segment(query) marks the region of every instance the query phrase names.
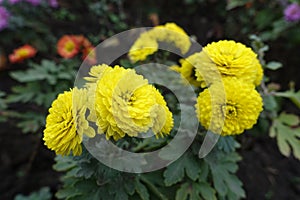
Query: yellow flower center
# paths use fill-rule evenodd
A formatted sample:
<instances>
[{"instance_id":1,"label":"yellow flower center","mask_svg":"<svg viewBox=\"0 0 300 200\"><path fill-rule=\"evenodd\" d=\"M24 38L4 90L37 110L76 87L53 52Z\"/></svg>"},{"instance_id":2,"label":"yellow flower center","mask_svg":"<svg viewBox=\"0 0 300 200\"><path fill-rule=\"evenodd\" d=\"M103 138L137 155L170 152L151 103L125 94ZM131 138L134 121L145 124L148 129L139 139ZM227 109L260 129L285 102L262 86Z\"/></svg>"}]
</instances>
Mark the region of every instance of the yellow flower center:
<instances>
[{"instance_id":1,"label":"yellow flower center","mask_svg":"<svg viewBox=\"0 0 300 200\"><path fill-rule=\"evenodd\" d=\"M235 106L228 104L226 105L222 105L222 112L225 117L229 118L236 117L237 115L237 110Z\"/></svg>"},{"instance_id":2,"label":"yellow flower center","mask_svg":"<svg viewBox=\"0 0 300 200\"><path fill-rule=\"evenodd\" d=\"M26 49L21 49L17 51L17 55L21 57L26 57L28 54L28 50Z\"/></svg>"},{"instance_id":3,"label":"yellow flower center","mask_svg":"<svg viewBox=\"0 0 300 200\"><path fill-rule=\"evenodd\" d=\"M65 48L66 50L70 52L71 51L73 50L75 46L74 43L75 42L69 41L67 43L66 41Z\"/></svg>"}]
</instances>

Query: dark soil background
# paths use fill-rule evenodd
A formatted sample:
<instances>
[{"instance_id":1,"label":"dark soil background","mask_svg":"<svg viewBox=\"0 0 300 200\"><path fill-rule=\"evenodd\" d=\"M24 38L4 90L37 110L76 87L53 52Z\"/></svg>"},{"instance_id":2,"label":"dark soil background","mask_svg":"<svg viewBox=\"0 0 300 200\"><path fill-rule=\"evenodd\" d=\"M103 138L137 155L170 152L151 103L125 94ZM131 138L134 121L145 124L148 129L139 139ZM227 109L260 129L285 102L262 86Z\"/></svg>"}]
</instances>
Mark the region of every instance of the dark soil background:
<instances>
[{"instance_id":1,"label":"dark soil background","mask_svg":"<svg viewBox=\"0 0 300 200\"><path fill-rule=\"evenodd\" d=\"M44 186L49 186L54 193L60 185L59 180L60 174L51 169L54 162L54 153L49 150L44 146L40 135L24 134L13 126L14 122L9 120L9 122L0 124L0 200L7 200L12 199L17 194L27 194ZM239 152L243 158L240 164L238 175L244 184L247 195L247 199L252 200L270 199L277 200L295 200L300 199L300 165L299 161L293 158L287 158L281 155L279 151L275 140L269 138L266 133L266 136L261 136L243 135L241 141L241 148ZM214 40L225 39L226 31L223 26L224 19L212 14L208 14L219 1L213 1L205 7L188 7L178 0L174 1L148 1L145 3L139 0L128 1L124 6L127 15L127 24L133 27L144 26L153 26L147 15L152 12L157 12L160 17L162 23L170 21L174 21L186 30L189 34L196 35L200 44L204 45ZM300 85L300 68L297 69L299 49L294 48L286 49L284 45L285 41L272 43L266 59L274 59L284 63L285 67L276 73L267 72L268 76L271 76L273 81L278 82L282 85L282 88L287 88L289 80L294 80L298 89ZM15 83L5 76L0 76L1 80L0 89L5 91ZM187 11L195 8L198 12L189 12ZM244 41L246 36L241 36L239 40Z\"/></svg>"}]
</instances>

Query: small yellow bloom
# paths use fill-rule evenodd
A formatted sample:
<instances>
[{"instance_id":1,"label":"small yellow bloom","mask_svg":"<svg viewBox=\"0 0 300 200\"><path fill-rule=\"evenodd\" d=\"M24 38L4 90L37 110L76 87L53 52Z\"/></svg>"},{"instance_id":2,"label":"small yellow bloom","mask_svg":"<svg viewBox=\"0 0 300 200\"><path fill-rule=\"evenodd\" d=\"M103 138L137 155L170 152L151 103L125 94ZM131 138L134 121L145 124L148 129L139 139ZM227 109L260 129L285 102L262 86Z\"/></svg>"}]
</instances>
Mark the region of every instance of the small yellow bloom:
<instances>
[{"instance_id":1,"label":"small yellow bloom","mask_svg":"<svg viewBox=\"0 0 300 200\"><path fill-rule=\"evenodd\" d=\"M204 85L202 80L202 82L197 80L196 73L196 69L194 66L200 61L198 60L197 60L199 52L194 54L185 59L180 59L181 67L177 66L172 66L171 69L181 74L182 79L184 83L189 83L197 87L205 86L205 83Z\"/></svg>"},{"instance_id":2,"label":"small yellow bloom","mask_svg":"<svg viewBox=\"0 0 300 200\"><path fill-rule=\"evenodd\" d=\"M157 26L150 30L146 32L141 34L139 38L138 38L130 49L129 53L129 57L132 62L142 61L146 59L147 57L148 56L153 54L157 51L158 51L159 46L159 42L164 42L174 44L175 47L179 48L182 54L185 54L189 49L191 45L191 43L189 37L183 29L178 26L174 23L167 23L164 25Z\"/></svg>"},{"instance_id":3,"label":"small yellow bloom","mask_svg":"<svg viewBox=\"0 0 300 200\"><path fill-rule=\"evenodd\" d=\"M219 133L224 136L229 135L240 134L244 132L244 130L249 129L256 123L263 106L262 99L258 92L254 88L254 84L248 84L235 78L223 78L223 86L221 85L222 83L214 84L210 87L201 92L197 100L196 108L197 116L201 124L201 125L215 133Z\"/></svg>"},{"instance_id":4,"label":"small yellow bloom","mask_svg":"<svg viewBox=\"0 0 300 200\"><path fill-rule=\"evenodd\" d=\"M135 41L134 45L130 48L129 52L129 56L130 60L134 62L141 61L145 60L148 56L154 54L157 50L158 52L158 44L156 40L147 32L143 33L142 33L139 38Z\"/></svg>"},{"instance_id":5,"label":"small yellow bloom","mask_svg":"<svg viewBox=\"0 0 300 200\"><path fill-rule=\"evenodd\" d=\"M67 91L57 97L53 102L46 120L46 127L44 131L44 135L43 140L45 141L45 145L50 149L61 155L69 155L72 150L73 155L80 155L82 151L81 142L82 144L83 133L89 137L94 137L95 135L94 129L90 127L88 122L85 117L86 112L87 108L86 104L87 100L87 89L81 89L75 88L70 91Z\"/></svg>"},{"instance_id":6,"label":"small yellow bloom","mask_svg":"<svg viewBox=\"0 0 300 200\"><path fill-rule=\"evenodd\" d=\"M154 27L153 29L149 31L149 33L152 37L156 39L156 41L162 42L173 43L174 45L175 46L180 49L182 54L183 54L187 53L191 45L190 39L186 32L180 27L174 23L167 23L164 25L162 25Z\"/></svg>"},{"instance_id":7,"label":"small yellow bloom","mask_svg":"<svg viewBox=\"0 0 300 200\"><path fill-rule=\"evenodd\" d=\"M223 40L225 41L214 42L205 46L201 52L195 54L193 59L191 63L196 68L196 72L197 80L201 82L201 86L206 86L217 81L220 81L220 75L223 77L235 77L248 83L259 85L261 81L263 76L263 72L262 67L259 62L255 53L251 49L240 43L236 43L235 41L231 41ZM186 59L191 61L191 56Z\"/></svg>"},{"instance_id":8,"label":"small yellow bloom","mask_svg":"<svg viewBox=\"0 0 300 200\"><path fill-rule=\"evenodd\" d=\"M93 77L86 79L92 82L87 84L91 89L88 96L92 98L92 103L89 103L91 112L89 119L97 123L99 133L105 133L108 140L111 136L115 141L127 135L131 137L135 137L140 133L146 132L151 128L157 137L169 133L173 126L173 122L172 115L160 93L151 85L149 85L147 80L143 78L143 76L139 75L132 69L126 69L119 66L112 68L106 65L100 65L92 68L90 75L95 74L100 74L100 77L95 83ZM104 67L104 69L95 69Z\"/></svg>"}]
</instances>

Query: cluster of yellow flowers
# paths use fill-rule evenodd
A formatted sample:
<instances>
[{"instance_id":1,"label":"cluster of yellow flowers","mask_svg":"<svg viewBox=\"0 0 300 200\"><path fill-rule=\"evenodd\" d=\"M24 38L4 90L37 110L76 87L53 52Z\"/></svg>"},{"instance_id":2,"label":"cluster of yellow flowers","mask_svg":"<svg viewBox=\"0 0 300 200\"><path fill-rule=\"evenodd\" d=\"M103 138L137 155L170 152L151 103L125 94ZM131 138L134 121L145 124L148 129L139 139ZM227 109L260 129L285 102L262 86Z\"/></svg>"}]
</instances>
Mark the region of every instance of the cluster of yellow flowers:
<instances>
[{"instance_id":1,"label":"cluster of yellow flowers","mask_svg":"<svg viewBox=\"0 0 300 200\"><path fill-rule=\"evenodd\" d=\"M72 151L73 155L80 155L82 151L81 143L84 135L95 138L96 133L105 135L107 139L118 140L126 136L135 137L150 130L159 138L169 134L173 127L173 117L163 97L155 87L149 84L147 79L136 73L134 69L126 69L117 65L113 67L103 64L91 67L88 77L85 77L86 83L82 89L74 88L59 95L53 103L46 121L46 127L44 131L44 137L45 145L50 149L61 155L69 155ZM179 61L181 65L172 67L172 69L180 73L185 82L189 82L195 86L203 89L197 98L196 111L197 116L202 126L211 131L223 135L241 134L244 130L249 129L256 123L263 106L262 99L255 87L259 85L263 77L263 70L256 55L251 49L240 43L224 40L225 41L214 42L204 47L201 51ZM130 60L134 62L145 60L150 55L156 52L159 47L159 42L171 43L181 50L182 54L186 53L191 45L190 39L183 29L172 23L156 27L142 34L132 46L129 53ZM96 131L91 127L90 122L97 125Z\"/></svg>"},{"instance_id":2,"label":"cluster of yellow flowers","mask_svg":"<svg viewBox=\"0 0 300 200\"><path fill-rule=\"evenodd\" d=\"M232 41L222 40L224 41L214 42L204 47L201 52L198 52L184 59L180 60L181 66L172 67L179 72L184 79L197 87L207 88L199 94L196 106L196 112L202 126L214 132L223 135L230 135L243 133L245 129L250 129L255 124L262 109L262 99L258 92L254 88L259 85L263 77L263 70L255 53L249 48L242 44Z\"/></svg>"},{"instance_id":3,"label":"cluster of yellow flowers","mask_svg":"<svg viewBox=\"0 0 300 200\"><path fill-rule=\"evenodd\" d=\"M79 89L75 88L58 96L49 110L49 114L46 120L46 127L44 131L44 138L45 144L49 149L54 150L56 154L67 155L72 151L73 155L80 155L82 150L81 143L82 143L83 133L89 137L95 137L95 130L88 124L93 122L98 126L97 134L105 134L108 140L111 136L115 141L127 135L131 137L135 137L140 133L146 133L150 128L157 137L162 137L170 133L173 126L173 117L163 97L156 88L149 84L147 80L142 76L137 74L133 69L126 69L119 66L111 67L104 64L103 65L93 66L89 73L90 77L86 77L87 83L83 89ZM90 114L86 118L87 108Z\"/></svg>"},{"instance_id":4,"label":"cluster of yellow flowers","mask_svg":"<svg viewBox=\"0 0 300 200\"><path fill-rule=\"evenodd\" d=\"M153 54L158 51L159 42L164 42L172 44L176 47L180 49L181 53L184 54L188 51L191 45L191 42L189 37L183 29L174 23L167 23L164 25L160 25L153 28L146 32L142 33L132 46L129 51L129 59L133 62L141 61L145 60L148 56Z\"/></svg>"}]
</instances>

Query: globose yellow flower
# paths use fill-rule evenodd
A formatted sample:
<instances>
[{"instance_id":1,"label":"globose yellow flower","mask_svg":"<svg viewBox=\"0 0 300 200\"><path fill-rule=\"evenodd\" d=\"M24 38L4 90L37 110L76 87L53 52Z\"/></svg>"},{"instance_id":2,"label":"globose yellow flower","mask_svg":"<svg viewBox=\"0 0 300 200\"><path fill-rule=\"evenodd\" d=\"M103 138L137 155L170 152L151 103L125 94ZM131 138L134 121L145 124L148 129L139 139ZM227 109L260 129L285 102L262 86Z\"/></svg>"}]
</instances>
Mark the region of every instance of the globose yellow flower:
<instances>
[{"instance_id":1,"label":"globose yellow flower","mask_svg":"<svg viewBox=\"0 0 300 200\"><path fill-rule=\"evenodd\" d=\"M138 38L130 49L129 52L129 56L130 60L134 62L141 61L145 60L148 56L154 54L157 50L158 52L158 44L156 40L147 32L143 33L142 33L139 38Z\"/></svg>"},{"instance_id":2,"label":"globose yellow flower","mask_svg":"<svg viewBox=\"0 0 300 200\"><path fill-rule=\"evenodd\" d=\"M244 130L249 129L256 123L263 106L262 99L258 92L254 88L254 84L248 84L239 80L235 78L223 78L223 86L218 85L222 83L215 84L201 92L197 100L196 108L197 116L202 126L212 131L213 132L218 133L224 136L229 135L240 134L244 132Z\"/></svg>"},{"instance_id":3,"label":"globose yellow flower","mask_svg":"<svg viewBox=\"0 0 300 200\"><path fill-rule=\"evenodd\" d=\"M193 58L189 57L186 60L190 60L191 64L196 67L196 72L197 80L201 82L201 86L204 87L212 83L220 81L220 75L223 77L235 77L248 83L251 83L255 85L259 85L262 79L263 75L263 70L257 58L257 56L251 49L240 43L233 41L222 40L224 41L214 42L205 46L201 52L195 54Z\"/></svg>"},{"instance_id":4,"label":"globose yellow flower","mask_svg":"<svg viewBox=\"0 0 300 200\"><path fill-rule=\"evenodd\" d=\"M171 66L171 69L179 73L180 73L181 76L184 83L189 83L197 87L205 87L205 85L203 81L198 81L196 75L196 70L195 65L197 64L198 60L197 60L199 52L194 54L185 59L180 59L181 67L177 66Z\"/></svg>"},{"instance_id":5,"label":"globose yellow flower","mask_svg":"<svg viewBox=\"0 0 300 200\"><path fill-rule=\"evenodd\" d=\"M131 137L137 136L140 133L146 132L151 128L156 135L157 136L162 136L169 133L173 126L173 121L172 114L166 105L166 103L161 95L153 86L148 84L148 81L131 69L126 69L119 66L112 68L106 65L98 65L100 66L95 66L90 70L93 72L99 72L100 78L96 81L95 86L92 86L94 79L90 78L91 83L90 88L92 88L89 92L92 102L88 105L91 105L91 112L89 119L96 122L99 133L105 133L108 140L111 136L115 141L127 135ZM103 67L105 69L95 69ZM92 74L98 74L96 73L89 73Z\"/></svg>"},{"instance_id":6,"label":"globose yellow flower","mask_svg":"<svg viewBox=\"0 0 300 200\"><path fill-rule=\"evenodd\" d=\"M154 27L153 29L149 31L149 34L158 41L161 42L173 43L176 47L180 49L181 53L183 54L187 53L191 45L190 39L186 32L180 27L174 23L167 23L164 25L162 25Z\"/></svg>"},{"instance_id":7,"label":"globose yellow flower","mask_svg":"<svg viewBox=\"0 0 300 200\"><path fill-rule=\"evenodd\" d=\"M146 60L147 56L154 54L157 50L158 52L159 42L164 42L174 44L175 47L179 48L182 54L185 54L189 49L191 45L191 43L189 37L183 29L178 26L174 23L167 23L164 25L157 26L150 30L146 32L141 34L139 38L138 38L130 49L128 54L131 61L134 62Z\"/></svg>"},{"instance_id":8,"label":"globose yellow flower","mask_svg":"<svg viewBox=\"0 0 300 200\"><path fill-rule=\"evenodd\" d=\"M82 143L83 133L89 137L94 137L95 135L94 129L90 127L88 122L85 117L86 112L87 108L86 104L87 100L87 89L81 89L75 88L70 91L67 91L59 95L56 100L54 100L50 109L49 110L49 114L46 119L46 127L44 131L44 135L43 140L45 141L45 145L50 149L61 155L68 155L72 152L74 156L82 154L82 150L81 143Z\"/></svg>"}]
</instances>

